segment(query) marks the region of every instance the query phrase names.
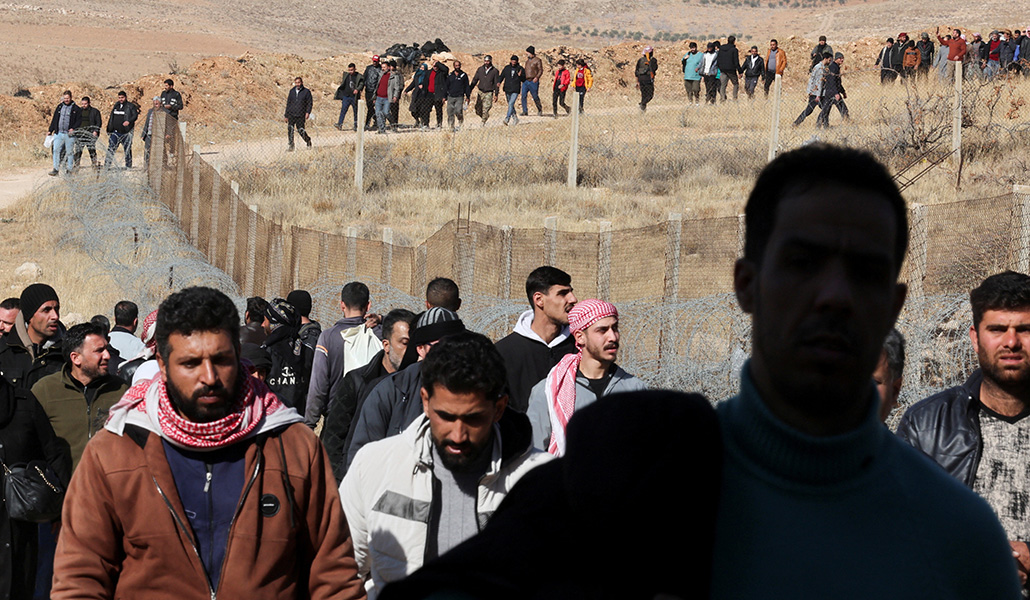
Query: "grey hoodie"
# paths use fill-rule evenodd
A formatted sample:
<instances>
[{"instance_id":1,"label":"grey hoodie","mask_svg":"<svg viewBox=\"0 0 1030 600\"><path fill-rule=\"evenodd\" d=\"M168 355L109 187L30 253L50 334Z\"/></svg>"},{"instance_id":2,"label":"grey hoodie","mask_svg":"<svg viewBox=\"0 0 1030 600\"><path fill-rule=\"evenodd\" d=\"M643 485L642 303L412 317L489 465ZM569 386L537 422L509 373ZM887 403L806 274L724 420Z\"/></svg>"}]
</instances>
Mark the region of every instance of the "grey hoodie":
<instances>
[{"instance_id":1,"label":"grey hoodie","mask_svg":"<svg viewBox=\"0 0 1030 600\"><path fill-rule=\"evenodd\" d=\"M329 400L335 397L334 391L343 382L345 365L343 354L345 346L342 332L364 323L364 317L344 317L335 323L332 328L320 334L315 350L305 412L305 424L313 428L329 408ZM377 336L382 337L377 330Z\"/></svg>"}]
</instances>

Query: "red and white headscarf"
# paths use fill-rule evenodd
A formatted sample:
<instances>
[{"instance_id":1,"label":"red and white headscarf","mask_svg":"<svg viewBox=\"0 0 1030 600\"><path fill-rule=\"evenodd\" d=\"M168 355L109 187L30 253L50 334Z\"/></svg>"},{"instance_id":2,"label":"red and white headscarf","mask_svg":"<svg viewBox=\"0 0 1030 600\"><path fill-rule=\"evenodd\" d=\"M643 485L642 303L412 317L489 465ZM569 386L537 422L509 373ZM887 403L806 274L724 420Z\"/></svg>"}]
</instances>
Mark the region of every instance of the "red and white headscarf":
<instances>
[{"instance_id":1,"label":"red and white headscarf","mask_svg":"<svg viewBox=\"0 0 1030 600\"><path fill-rule=\"evenodd\" d=\"M551 431L548 452L556 456L562 456L565 451L565 432L567 424L575 409L576 391L576 377L582 357L582 347L577 343L580 352L566 355L547 375L545 388ZM569 312L569 323L570 335L586 329L598 321L608 317L618 318L618 311L613 304L597 299L587 299L577 303Z\"/></svg>"},{"instance_id":2,"label":"red and white headscarf","mask_svg":"<svg viewBox=\"0 0 1030 600\"><path fill-rule=\"evenodd\" d=\"M261 381L245 374L241 365L242 377L237 399L230 413L224 418L206 423L190 422L179 414L168 397L166 385L160 375L150 380L143 380L132 386L112 408L105 429L122 436L126 424L135 425L155 433L176 446L193 450L214 450L226 447L244 438L288 424L304 420L295 410L283 404L273 392Z\"/></svg>"}]
</instances>

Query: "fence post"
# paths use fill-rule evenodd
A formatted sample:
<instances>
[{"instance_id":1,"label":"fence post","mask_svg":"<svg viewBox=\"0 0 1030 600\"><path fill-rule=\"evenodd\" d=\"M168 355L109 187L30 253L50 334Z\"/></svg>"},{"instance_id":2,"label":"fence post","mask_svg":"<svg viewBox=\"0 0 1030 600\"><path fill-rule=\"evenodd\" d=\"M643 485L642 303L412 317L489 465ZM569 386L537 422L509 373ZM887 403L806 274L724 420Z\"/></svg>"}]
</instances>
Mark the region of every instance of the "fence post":
<instances>
[{"instance_id":1,"label":"fence post","mask_svg":"<svg viewBox=\"0 0 1030 600\"><path fill-rule=\"evenodd\" d=\"M297 227L291 225L290 230L290 255L292 275L291 290L301 288L300 273L300 254L297 247L298 242L296 233ZM316 272L316 280L318 275Z\"/></svg>"},{"instance_id":2,"label":"fence post","mask_svg":"<svg viewBox=\"0 0 1030 600\"><path fill-rule=\"evenodd\" d=\"M453 271L457 276L459 288L468 290L472 293L480 292L475 287L475 252L477 233L456 233L454 240L454 263Z\"/></svg>"},{"instance_id":3,"label":"fence post","mask_svg":"<svg viewBox=\"0 0 1030 600\"><path fill-rule=\"evenodd\" d=\"M182 198L184 193L185 183L186 157L185 145L186 137L186 122L179 122L180 141L178 146L183 149L182 154L176 164L176 175L175 206L181 206Z\"/></svg>"},{"instance_id":4,"label":"fence post","mask_svg":"<svg viewBox=\"0 0 1030 600\"><path fill-rule=\"evenodd\" d=\"M577 187L578 163L578 145L580 117L580 95L577 91L573 93L571 112L571 125L570 148L568 163L568 171L567 186L573 189Z\"/></svg>"},{"instance_id":5,"label":"fence post","mask_svg":"<svg viewBox=\"0 0 1030 600\"><path fill-rule=\"evenodd\" d=\"M258 205L249 205L248 221L247 256L247 263L246 276L244 290L246 296L252 296L254 292L254 286L256 262L257 213Z\"/></svg>"},{"instance_id":6,"label":"fence post","mask_svg":"<svg viewBox=\"0 0 1030 600\"><path fill-rule=\"evenodd\" d=\"M365 102L357 101L357 120L355 150L354 185L359 194L363 192L363 175L364 153L364 126L367 109Z\"/></svg>"},{"instance_id":7,"label":"fence post","mask_svg":"<svg viewBox=\"0 0 1030 600\"><path fill-rule=\"evenodd\" d=\"M952 163L958 166L961 162L961 146L962 134L961 130L962 122L962 104L963 76L962 61L953 61L955 66L955 91L953 107L952 142Z\"/></svg>"},{"instance_id":8,"label":"fence post","mask_svg":"<svg viewBox=\"0 0 1030 600\"><path fill-rule=\"evenodd\" d=\"M513 256L513 232L512 227L508 225L501 226L502 262L502 272L500 280L500 289L498 295L502 299L506 300L510 299L512 274Z\"/></svg>"},{"instance_id":9,"label":"fence post","mask_svg":"<svg viewBox=\"0 0 1030 600\"><path fill-rule=\"evenodd\" d=\"M612 222L608 221L600 221L599 226L598 261L597 270L597 297L601 299L610 299L611 271Z\"/></svg>"},{"instance_id":10,"label":"fence post","mask_svg":"<svg viewBox=\"0 0 1030 600\"><path fill-rule=\"evenodd\" d=\"M928 239L927 234L926 205L916 203L911 205L910 222L910 232L908 282L908 291L909 297L919 299L925 296L924 284L927 268Z\"/></svg>"},{"instance_id":11,"label":"fence post","mask_svg":"<svg viewBox=\"0 0 1030 600\"><path fill-rule=\"evenodd\" d=\"M737 257L743 257L746 237L746 232L745 215L741 213L738 217L738 224L737 231L738 235L737 252Z\"/></svg>"},{"instance_id":12,"label":"fence post","mask_svg":"<svg viewBox=\"0 0 1030 600\"><path fill-rule=\"evenodd\" d=\"M194 161L193 178L193 190L191 206L191 214L190 229L188 233L190 242L196 246L198 241L198 228L200 197L201 172L202 168L198 153L198 158ZM178 215L181 224L182 216L181 211Z\"/></svg>"},{"instance_id":13,"label":"fence post","mask_svg":"<svg viewBox=\"0 0 1030 600\"><path fill-rule=\"evenodd\" d=\"M419 293L420 290L425 290L428 280L428 251L427 244L424 240L416 249L415 258L415 272L413 278L413 288L409 293L414 295Z\"/></svg>"},{"instance_id":14,"label":"fence post","mask_svg":"<svg viewBox=\"0 0 1030 600\"><path fill-rule=\"evenodd\" d=\"M239 211L242 204L237 197L230 196L229 224L226 233L226 246L225 273L239 285L241 290L244 286L239 273L235 270L235 258L238 241L240 234ZM215 186L219 185L220 178L215 177Z\"/></svg>"},{"instance_id":15,"label":"fence post","mask_svg":"<svg viewBox=\"0 0 1030 600\"><path fill-rule=\"evenodd\" d=\"M216 254L218 245L217 243L219 236L219 218L221 195L221 177L215 177L211 193L211 197L208 209L209 211L209 235L206 253L209 261L213 264L217 266ZM216 174L220 175L220 167L216 167Z\"/></svg>"},{"instance_id":16,"label":"fence post","mask_svg":"<svg viewBox=\"0 0 1030 600\"><path fill-rule=\"evenodd\" d=\"M357 263L356 250L356 244L358 233L357 227L352 226L347 228L347 273L352 277L357 278L357 273L356 268Z\"/></svg>"},{"instance_id":17,"label":"fence post","mask_svg":"<svg viewBox=\"0 0 1030 600\"><path fill-rule=\"evenodd\" d=\"M316 273L316 281L329 275L329 234L326 232L319 232L318 263Z\"/></svg>"},{"instance_id":18,"label":"fence post","mask_svg":"<svg viewBox=\"0 0 1030 600\"><path fill-rule=\"evenodd\" d=\"M680 271L680 261L682 237L682 213L670 213L667 222L667 236L666 267L663 298L665 302L674 302L678 300L678 294Z\"/></svg>"},{"instance_id":19,"label":"fence post","mask_svg":"<svg viewBox=\"0 0 1030 600\"><path fill-rule=\"evenodd\" d=\"M150 184L156 198L161 199L162 174L165 148L165 140L166 122L170 117L162 113L158 113L153 120L151 136L152 137L148 176L150 181Z\"/></svg>"},{"instance_id":20,"label":"fence post","mask_svg":"<svg viewBox=\"0 0 1030 600\"><path fill-rule=\"evenodd\" d=\"M1020 273L1027 273L1030 269L1030 186L1024 185L1013 185L1013 213L1015 217L1013 226L1017 228L1014 237L1018 240L1013 268Z\"/></svg>"},{"instance_id":21,"label":"fence post","mask_svg":"<svg viewBox=\"0 0 1030 600\"><path fill-rule=\"evenodd\" d=\"M393 250L393 229L388 227L383 229L382 240L383 244L382 261L382 282L387 286L392 286L392 272Z\"/></svg>"},{"instance_id":22,"label":"fence post","mask_svg":"<svg viewBox=\"0 0 1030 600\"><path fill-rule=\"evenodd\" d=\"M770 128L770 136L768 154L768 161L772 161L775 157L777 152L779 140L779 129L781 102L782 75L776 73L774 83L773 106Z\"/></svg>"},{"instance_id":23,"label":"fence post","mask_svg":"<svg viewBox=\"0 0 1030 600\"><path fill-rule=\"evenodd\" d=\"M551 216L544 219L545 236L544 243L544 259L546 265L554 265L557 261L557 216Z\"/></svg>"}]
</instances>

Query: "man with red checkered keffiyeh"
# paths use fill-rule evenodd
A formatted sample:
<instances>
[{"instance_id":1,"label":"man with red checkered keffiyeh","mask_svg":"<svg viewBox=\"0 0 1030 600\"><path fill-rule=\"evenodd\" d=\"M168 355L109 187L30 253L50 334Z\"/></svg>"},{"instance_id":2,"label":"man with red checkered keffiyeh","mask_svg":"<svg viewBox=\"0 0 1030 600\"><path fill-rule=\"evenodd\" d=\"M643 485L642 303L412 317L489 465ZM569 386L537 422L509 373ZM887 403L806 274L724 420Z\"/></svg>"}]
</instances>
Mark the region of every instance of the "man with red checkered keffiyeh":
<instances>
[{"instance_id":1,"label":"man with red checkered keffiyeh","mask_svg":"<svg viewBox=\"0 0 1030 600\"><path fill-rule=\"evenodd\" d=\"M614 305L598 299L588 299L580 302L568 312L570 333L574 336L579 352L565 356L531 391L527 415L532 423L534 446L560 457L565 454L565 429L574 412L594 402L600 397L612 394L647 389L644 383L615 364L619 346L618 311Z\"/></svg>"}]
</instances>

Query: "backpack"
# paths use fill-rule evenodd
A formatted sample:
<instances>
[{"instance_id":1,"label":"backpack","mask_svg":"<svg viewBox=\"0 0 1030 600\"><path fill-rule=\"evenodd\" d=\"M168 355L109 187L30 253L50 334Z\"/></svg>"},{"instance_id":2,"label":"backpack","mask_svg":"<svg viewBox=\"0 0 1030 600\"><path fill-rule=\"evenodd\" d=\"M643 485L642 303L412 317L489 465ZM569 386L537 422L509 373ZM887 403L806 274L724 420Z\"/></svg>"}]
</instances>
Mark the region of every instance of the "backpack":
<instances>
[{"instance_id":1,"label":"backpack","mask_svg":"<svg viewBox=\"0 0 1030 600\"><path fill-rule=\"evenodd\" d=\"M341 332L344 343L344 375L367 364L383 347L382 341L376 336L372 329L366 328L363 323Z\"/></svg>"},{"instance_id":2,"label":"backpack","mask_svg":"<svg viewBox=\"0 0 1030 600\"><path fill-rule=\"evenodd\" d=\"M650 62L647 57L643 57L638 60L635 71L635 75L639 77L644 76L650 75Z\"/></svg>"}]
</instances>

